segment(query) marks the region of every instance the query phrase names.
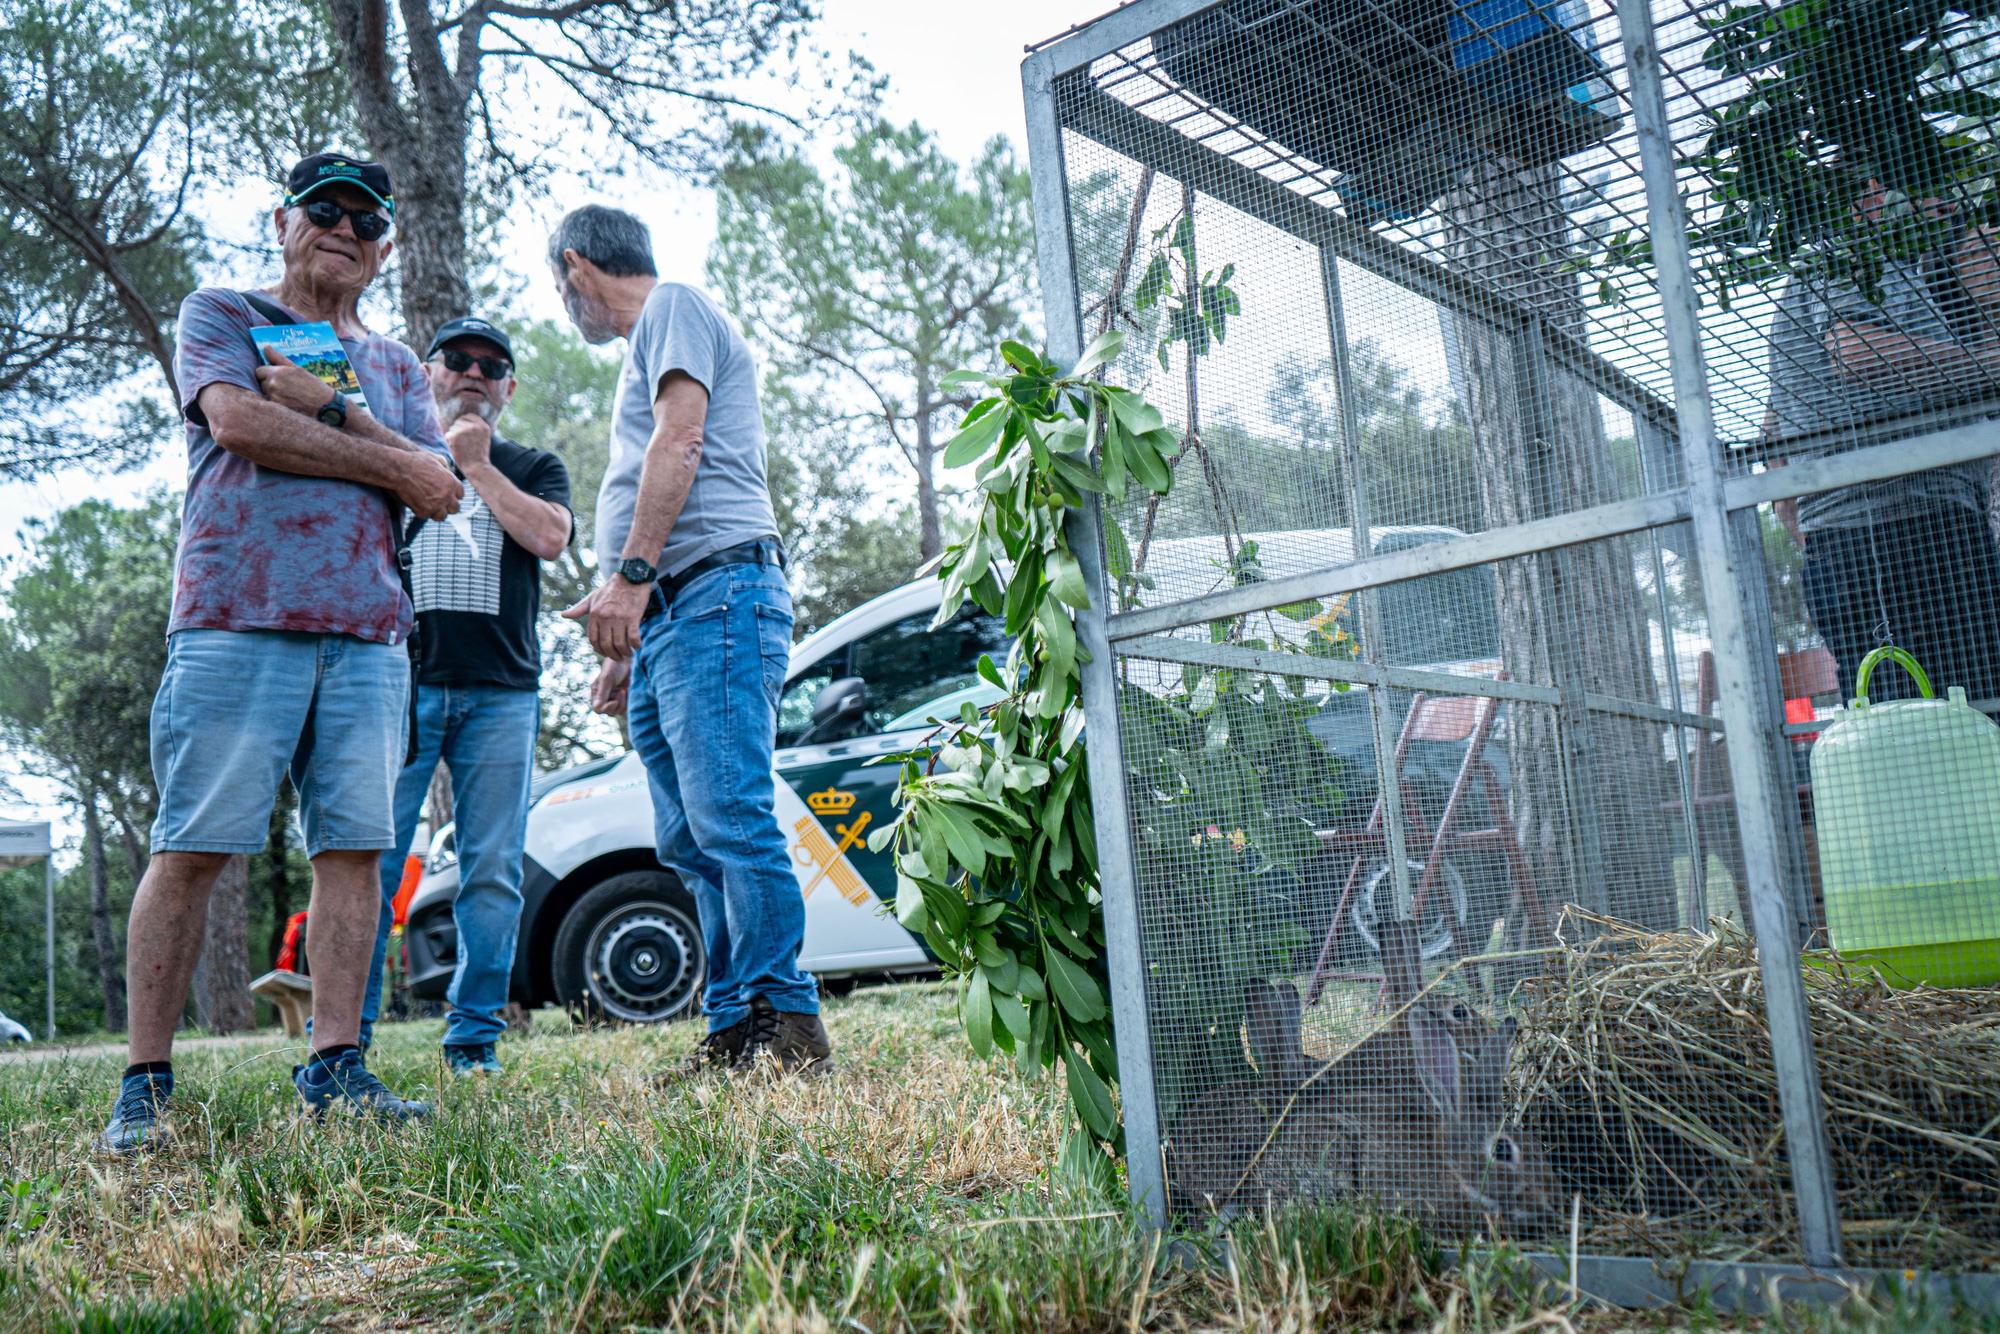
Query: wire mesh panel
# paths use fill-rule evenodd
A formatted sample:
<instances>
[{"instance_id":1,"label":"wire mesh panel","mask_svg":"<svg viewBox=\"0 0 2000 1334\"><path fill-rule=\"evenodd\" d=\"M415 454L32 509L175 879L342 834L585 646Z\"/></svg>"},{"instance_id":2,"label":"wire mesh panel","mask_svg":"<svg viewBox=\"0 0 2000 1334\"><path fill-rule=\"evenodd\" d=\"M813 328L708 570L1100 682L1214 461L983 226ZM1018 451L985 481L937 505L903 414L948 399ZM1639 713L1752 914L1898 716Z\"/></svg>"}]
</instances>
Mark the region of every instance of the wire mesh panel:
<instances>
[{"instance_id":1,"label":"wire mesh panel","mask_svg":"<svg viewBox=\"0 0 2000 1334\"><path fill-rule=\"evenodd\" d=\"M1550 1244L1574 1224L1586 1254L2000 1266L2000 1083L2000 526L1993 482L2000 445L1999 25L1947 7L1627 0L1618 16L1594 0L1141 0L1030 60L1040 216L1069 239L1050 290L1052 329L1129 335L1112 377L1145 393L1178 437L1172 494L1104 501L1103 633L1114 668L1093 690L1093 755L1114 751L1123 791L1099 809L1131 856L1104 873L1137 932L1115 969L1138 975L1145 1067L1133 1180L1158 1181L1165 1209L1194 1217L1294 1198L1352 1198L1419 1213L1445 1232Z\"/></svg>"}]
</instances>

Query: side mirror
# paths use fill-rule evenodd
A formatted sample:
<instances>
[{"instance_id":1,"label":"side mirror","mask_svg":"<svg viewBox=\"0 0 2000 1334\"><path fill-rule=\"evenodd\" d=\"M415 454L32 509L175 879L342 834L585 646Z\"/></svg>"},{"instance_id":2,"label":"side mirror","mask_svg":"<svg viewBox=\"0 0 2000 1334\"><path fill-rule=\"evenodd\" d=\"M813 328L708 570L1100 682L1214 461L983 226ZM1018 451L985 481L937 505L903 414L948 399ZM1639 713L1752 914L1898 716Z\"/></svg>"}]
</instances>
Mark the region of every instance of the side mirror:
<instances>
[{"instance_id":1,"label":"side mirror","mask_svg":"<svg viewBox=\"0 0 2000 1334\"><path fill-rule=\"evenodd\" d=\"M815 701L812 720L797 744L814 744L837 740L849 735L861 721L866 709L867 697L865 680L856 677L834 679L821 690Z\"/></svg>"}]
</instances>

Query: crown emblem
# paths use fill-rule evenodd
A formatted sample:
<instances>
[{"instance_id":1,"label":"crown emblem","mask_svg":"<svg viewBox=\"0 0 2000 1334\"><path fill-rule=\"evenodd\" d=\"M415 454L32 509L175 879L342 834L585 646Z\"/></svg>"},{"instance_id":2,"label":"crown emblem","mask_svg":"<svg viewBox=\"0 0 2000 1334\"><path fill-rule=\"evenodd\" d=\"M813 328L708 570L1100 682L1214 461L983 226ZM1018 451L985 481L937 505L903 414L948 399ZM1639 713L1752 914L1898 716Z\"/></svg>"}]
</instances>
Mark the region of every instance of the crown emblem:
<instances>
[{"instance_id":1,"label":"crown emblem","mask_svg":"<svg viewBox=\"0 0 2000 1334\"><path fill-rule=\"evenodd\" d=\"M810 794L806 799L809 806L817 815L842 815L851 810L857 801L854 792L838 790L830 787L826 790Z\"/></svg>"}]
</instances>

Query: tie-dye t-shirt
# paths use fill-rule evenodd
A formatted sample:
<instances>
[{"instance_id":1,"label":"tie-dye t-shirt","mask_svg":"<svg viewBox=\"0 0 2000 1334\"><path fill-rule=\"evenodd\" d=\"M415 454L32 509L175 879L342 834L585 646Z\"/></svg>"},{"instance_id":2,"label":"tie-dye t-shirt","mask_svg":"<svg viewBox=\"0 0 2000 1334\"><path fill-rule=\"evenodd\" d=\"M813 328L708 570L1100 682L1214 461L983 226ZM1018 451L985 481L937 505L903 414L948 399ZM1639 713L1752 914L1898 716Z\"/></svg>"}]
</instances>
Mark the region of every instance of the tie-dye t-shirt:
<instances>
[{"instance_id":1,"label":"tie-dye t-shirt","mask_svg":"<svg viewBox=\"0 0 2000 1334\"><path fill-rule=\"evenodd\" d=\"M217 445L194 401L209 385L231 384L259 393L254 373L260 359L247 330L270 323L234 291L203 287L183 300L177 326L176 373L186 419L188 475L169 635L181 629L274 630L347 635L374 642L400 643L408 639L413 611L398 578L393 523L404 513L393 497L377 488L338 479L302 476L260 466ZM362 384L370 412L393 432L448 459L427 379L417 356L404 344L378 334L340 340Z\"/></svg>"}]
</instances>

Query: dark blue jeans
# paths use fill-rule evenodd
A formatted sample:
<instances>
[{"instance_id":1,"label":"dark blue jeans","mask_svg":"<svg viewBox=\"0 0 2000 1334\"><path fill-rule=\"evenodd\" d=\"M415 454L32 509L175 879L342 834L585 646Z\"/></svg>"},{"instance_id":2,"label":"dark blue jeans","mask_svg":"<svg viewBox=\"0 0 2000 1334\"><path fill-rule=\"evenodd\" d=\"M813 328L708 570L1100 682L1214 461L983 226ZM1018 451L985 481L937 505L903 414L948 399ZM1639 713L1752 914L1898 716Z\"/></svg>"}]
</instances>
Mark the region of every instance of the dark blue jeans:
<instances>
[{"instance_id":1,"label":"dark blue jeans","mask_svg":"<svg viewBox=\"0 0 2000 1334\"><path fill-rule=\"evenodd\" d=\"M2000 553L1984 515L1954 506L1937 511L1868 528L1823 530L1808 534L1803 572L1804 595L1816 629L1839 664L1843 697L1852 697L1857 669L1866 654L1887 641L1914 654L1941 698L1949 686L1963 686L1970 701L2000 697ZM1918 690L1902 669L1886 663L1870 677L1871 700L1914 698Z\"/></svg>"},{"instance_id":2,"label":"dark blue jeans","mask_svg":"<svg viewBox=\"0 0 2000 1334\"><path fill-rule=\"evenodd\" d=\"M712 1032L747 1018L751 999L763 996L776 1010L808 1014L818 1010L817 984L797 963L806 923L803 899L774 810L773 754L777 704L788 666L793 610L783 573L772 566L736 565L710 571L682 588L666 611L645 621L630 684L628 721L632 743L648 772L659 860L679 877L696 902L708 957L703 1009Z\"/></svg>"}]
</instances>

